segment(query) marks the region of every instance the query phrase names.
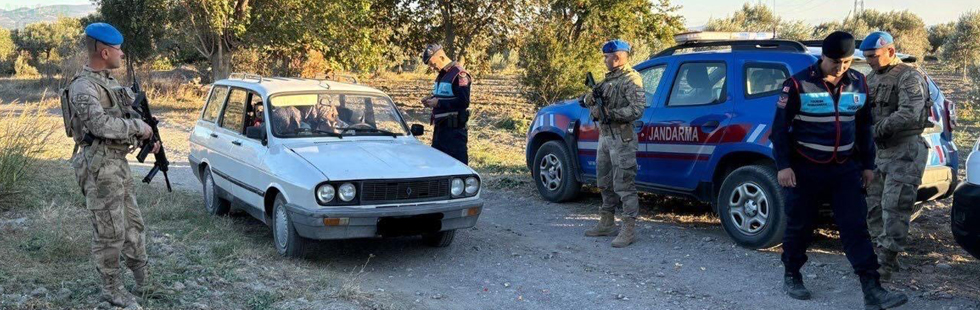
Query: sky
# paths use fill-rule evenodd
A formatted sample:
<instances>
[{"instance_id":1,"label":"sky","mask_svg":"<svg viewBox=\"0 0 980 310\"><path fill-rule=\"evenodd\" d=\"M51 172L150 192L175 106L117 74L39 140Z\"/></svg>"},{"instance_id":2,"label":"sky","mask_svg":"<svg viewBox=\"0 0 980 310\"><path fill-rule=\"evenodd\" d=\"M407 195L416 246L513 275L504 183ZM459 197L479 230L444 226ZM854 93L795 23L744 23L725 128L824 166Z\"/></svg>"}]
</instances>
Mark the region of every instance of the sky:
<instances>
[{"instance_id":1,"label":"sky","mask_svg":"<svg viewBox=\"0 0 980 310\"><path fill-rule=\"evenodd\" d=\"M908 10L922 17L927 26L956 20L961 13L971 10L980 10L980 1L976 0L864 0L866 9L873 9L881 11ZM855 0L775 0L776 13L785 19L794 20L801 20L810 24L817 24L828 21L843 20L853 8ZM672 0L673 4L682 6L680 12L686 19L685 23L687 27L696 27L704 25L710 18L723 18L730 15L741 7L746 1L754 3L760 0ZM65 4L90 4L92 0L0 0L0 9L12 9L20 7L30 7L42 5ZM772 5L774 0L764 0L767 5Z\"/></svg>"}]
</instances>

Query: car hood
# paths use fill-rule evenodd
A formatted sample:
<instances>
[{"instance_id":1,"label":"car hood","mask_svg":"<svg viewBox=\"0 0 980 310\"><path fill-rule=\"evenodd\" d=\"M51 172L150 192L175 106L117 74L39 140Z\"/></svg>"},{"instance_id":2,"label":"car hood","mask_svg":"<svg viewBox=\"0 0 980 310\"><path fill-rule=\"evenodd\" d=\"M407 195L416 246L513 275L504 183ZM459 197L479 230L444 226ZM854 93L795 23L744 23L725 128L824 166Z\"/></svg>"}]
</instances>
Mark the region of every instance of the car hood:
<instances>
[{"instance_id":1,"label":"car hood","mask_svg":"<svg viewBox=\"0 0 980 310\"><path fill-rule=\"evenodd\" d=\"M433 148L414 141L406 141L401 139L383 140L366 140L345 139L337 141L293 144L285 146L321 172L330 180L340 181L345 180L394 179L435 177L440 176L474 174L476 173L467 166L451 157Z\"/></svg>"}]
</instances>

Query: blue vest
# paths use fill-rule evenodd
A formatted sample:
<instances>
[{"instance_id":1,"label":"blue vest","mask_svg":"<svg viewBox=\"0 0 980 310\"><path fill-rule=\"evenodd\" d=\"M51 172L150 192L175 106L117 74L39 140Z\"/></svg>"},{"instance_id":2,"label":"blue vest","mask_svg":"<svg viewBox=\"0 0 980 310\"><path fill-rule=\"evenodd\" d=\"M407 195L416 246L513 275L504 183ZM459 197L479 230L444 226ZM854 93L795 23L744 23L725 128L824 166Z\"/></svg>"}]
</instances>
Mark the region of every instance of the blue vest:
<instances>
[{"instance_id":1,"label":"blue vest","mask_svg":"<svg viewBox=\"0 0 980 310\"><path fill-rule=\"evenodd\" d=\"M791 78L799 92L800 100L800 109L792 121L791 129L795 150L802 156L816 163L845 162L858 148L856 142L856 113L865 105L867 97L867 88L864 75L854 70L848 70L837 86L826 83L818 67L815 65L795 75ZM839 92L839 98L835 98L834 94ZM831 87L836 88L831 93Z\"/></svg>"},{"instance_id":2,"label":"blue vest","mask_svg":"<svg viewBox=\"0 0 980 310\"><path fill-rule=\"evenodd\" d=\"M456 95L453 90L453 82L455 81L459 74L466 72L457 62L452 62L445 71L440 71L436 78L433 86L432 95L437 98L454 98ZM447 109L442 109L437 107L433 111L434 114L449 112L458 112L458 111Z\"/></svg>"}]
</instances>

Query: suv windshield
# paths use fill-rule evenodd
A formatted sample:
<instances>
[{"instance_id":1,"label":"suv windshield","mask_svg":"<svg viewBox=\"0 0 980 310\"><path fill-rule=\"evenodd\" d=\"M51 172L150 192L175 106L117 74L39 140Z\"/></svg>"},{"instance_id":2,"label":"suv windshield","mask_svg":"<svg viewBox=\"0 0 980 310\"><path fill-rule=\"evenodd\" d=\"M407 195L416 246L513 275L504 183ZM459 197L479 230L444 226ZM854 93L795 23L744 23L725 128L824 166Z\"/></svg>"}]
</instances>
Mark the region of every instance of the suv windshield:
<instances>
[{"instance_id":1,"label":"suv windshield","mask_svg":"<svg viewBox=\"0 0 980 310\"><path fill-rule=\"evenodd\" d=\"M407 134L407 129L393 103L386 97L373 95L316 93L273 95L269 101L270 108L269 115L272 132L275 136L285 138L327 136L352 136L381 135L398 136Z\"/></svg>"}]
</instances>

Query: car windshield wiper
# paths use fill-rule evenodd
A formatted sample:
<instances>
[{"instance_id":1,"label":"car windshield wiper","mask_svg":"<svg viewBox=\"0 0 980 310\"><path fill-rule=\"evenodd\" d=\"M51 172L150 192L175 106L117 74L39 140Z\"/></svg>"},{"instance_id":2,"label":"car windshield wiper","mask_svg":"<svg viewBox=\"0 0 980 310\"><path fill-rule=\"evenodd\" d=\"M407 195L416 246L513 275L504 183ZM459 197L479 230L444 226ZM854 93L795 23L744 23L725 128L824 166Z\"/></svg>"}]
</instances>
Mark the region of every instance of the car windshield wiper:
<instances>
[{"instance_id":1,"label":"car windshield wiper","mask_svg":"<svg viewBox=\"0 0 980 310\"><path fill-rule=\"evenodd\" d=\"M346 127L342 128L336 128L341 130L341 135L345 135L348 131L363 132L371 132L380 133L385 135L389 135L393 137L397 137L399 134L390 131L374 128L361 128L349 127Z\"/></svg>"},{"instance_id":2,"label":"car windshield wiper","mask_svg":"<svg viewBox=\"0 0 980 310\"><path fill-rule=\"evenodd\" d=\"M312 129L314 130L310 130L314 133L324 134L328 136L341 138L342 139L343 138L343 134L341 133L337 133L333 131L328 130Z\"/></svg>"}]
</instances>

